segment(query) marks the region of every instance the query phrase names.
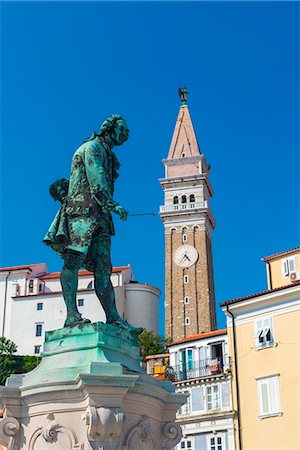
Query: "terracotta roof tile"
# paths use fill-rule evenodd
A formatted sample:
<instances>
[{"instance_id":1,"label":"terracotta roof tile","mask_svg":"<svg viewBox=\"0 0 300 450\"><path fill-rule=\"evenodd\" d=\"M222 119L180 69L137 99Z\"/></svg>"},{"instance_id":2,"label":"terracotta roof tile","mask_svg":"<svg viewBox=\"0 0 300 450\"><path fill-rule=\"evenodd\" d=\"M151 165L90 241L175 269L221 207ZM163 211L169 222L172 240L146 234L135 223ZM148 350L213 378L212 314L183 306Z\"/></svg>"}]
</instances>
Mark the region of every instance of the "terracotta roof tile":
<instances>
[{"instance_id":1,"label":"terracotta roof tile","mask_svg":"<svg viewBox=\"0 0 300 450\"><path fill-rule=\"evenodd\" d=\"M56 279L60 278L60 272L52 272L54 273L50 273L41 277L43 279ZM132 267L129 265L127 266L114 267L112 270L113 273L116 273L127 270ZM80 270L78 273L79 276L89 276L93 275L93 273L87 270Z\"/></svg>"},{"instance_id":2,"label":"terracotta roof tile","mask_svg":"<svg viewBox=\"0 0 300 450\"><path fill-rule=\"evenodd\" d=\"M176 341L171 344L167 345L168 347L179 344L192 341L220 335L227 334L227 328L224 329L216 330L208 332L198 334L189 336L189 337Z\"/></svg>"},{"instance_id":3,"label":"terracotta roof tile","mask_svg":"<svg viewBox=\"0 0 300 450\"><path fill-rule=\"evenodd\" d=\"M248 299L253 298L267 294L278 291L293 287L293 286L298 285L300 285L300 280L298 280L290 284L276 288L267 290L252 294L242 297L237 298L223 302L220 305L221 307L224 306L231 304L240 302Z\"/></svg>"},{"instance_id":4,"label":"terracotta roof tile","mask_svg":"<svg viewBox=\"0 0 300 450\"><path fill-rule=\"evenodd\" d=\"M261 258L262 261L267 261L271 259L275 258L279 256L291 253L295 251L300 250L300 246L293 248L292 249L277 253Z\"/></svg>"},{"instance_id":5,"label":"terracotta roof tile","mask_svg":"<svg viewBox=\"0 0 300 450\"><path fill-rule=\"evenodd\" d=\"M31 270L31 267L35 265L21 265L19 266L15 266L0 268L0 272L8 271L21 270L27 269Z\"/></svg>"}]
</instances>

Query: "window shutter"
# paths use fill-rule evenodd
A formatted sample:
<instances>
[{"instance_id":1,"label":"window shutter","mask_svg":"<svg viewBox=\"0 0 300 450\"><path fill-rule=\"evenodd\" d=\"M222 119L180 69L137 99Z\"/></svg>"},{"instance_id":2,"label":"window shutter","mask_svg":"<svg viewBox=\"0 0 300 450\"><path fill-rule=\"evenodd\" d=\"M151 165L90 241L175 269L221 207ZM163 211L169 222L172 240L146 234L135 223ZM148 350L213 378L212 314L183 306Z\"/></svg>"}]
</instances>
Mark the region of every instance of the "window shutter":
<instances>
[{"instance_id":1,"label":"window shutter","mask_svg":"<svg viewBox=\"0 0 300 450\"><path fill-rule=\"evenodd\" d=\"M286 258L284 261L283 259L282 267L282 271L284 276L288 276L289 274L289 266L288 261Z\"/></svg>"},{"instance_id":2,"label":"window shutter","mask_svg":"<svg viewBox=\"0 0 300 450\"><path fill-rule=\"evenodd\" d=\"M187 354L188 352L187 358L188 356L187 360L188 358L188 369L193 369L193 351L192 349L188 349Z\"/></svg>"},{"instance_id":3,"label":"window shutter","mask_svg":"<svg viewBox=\"0 0 300 450\"><path fill-rule=\"evenodd\" d=\"M229 407L230 405L230 389L229 382L224 382L226 383L222 383L222 407Z\"/></svg>"},{"instance_id":4,"label":"window shutter","mask_svg":"<svg viewBox=\"0 0 300 450\"><path fill-rule=\"evenodd\" d=\"M269 390L269 411L270 413L274 413L279 411L279 408L277 394L277 385L276 381L278 381L274 378L270 380L268 384Z\"/></svg>"},{"instance_id":5,"label":"window shutter","mask_svg":"<svg viewBox=\"0 0 300 450\"><path fill-rule=\"evenodd\" d=\"M264 414L270 413L269 412L269 407L268 388L268 384L267 382L263 382L260 387L261 395L261 405L262 409L261 413Z\"/></svg>"},{"instance_id":6,"label":"window shutter","mask_svg":"<svg viewBox=\"0 0 300 450\"><path fill-rule=\"evenodd\" d=\"M196 435L195 438L195 449L203 450L207 450L207 446L206 435L202 434L203 435Z\"/></svg>"},{"instance_id":7,"label":"window shutter","mask_svg":"<svg viewBox=\"0 0 300 450\"><path fill-rule=\"evenodd\" d=\"M296 270L296 261L294 256L293 258L289 258L287 261L289 266L289 272L295 272Z\"/></svg>"},{"instance_id":8,"label":"window shutter","mask_svg":"<svg viewBox=\"0 0 300 450\"><path fill-rule=\"evenodd\" d=\"M202 411L205 409L204 394L204 390L202 386L196 386L198 387L193 387L191 391L192 409L192 411Z\"/></svg>"}]
</instances>

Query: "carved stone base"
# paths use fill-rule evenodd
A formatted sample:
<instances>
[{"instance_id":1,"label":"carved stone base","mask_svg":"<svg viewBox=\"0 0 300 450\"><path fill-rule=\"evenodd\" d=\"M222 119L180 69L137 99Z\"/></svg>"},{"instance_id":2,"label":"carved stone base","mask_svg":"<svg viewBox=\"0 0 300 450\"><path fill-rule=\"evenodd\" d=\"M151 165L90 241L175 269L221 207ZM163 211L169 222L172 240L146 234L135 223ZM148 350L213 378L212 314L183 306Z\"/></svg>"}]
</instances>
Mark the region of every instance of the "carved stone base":
<instances>
[{"instance_id":1,"label":"carved stone base","mask_svg":"<svg viewBox=\"0 0 300 450\"><path fill-rule=\"evenodd\" d=\"M181 428L174 423L176 411L187 399L184 395L175 394L172 383L156 380L145 374L140 367L136 337L116 326L99 323L85 325L79 328L57 330L46 335L45 350L41 364L33 371L25 375L10 377L6 387L0 387L0 407L4 409L5 418L0 423L0 442L10 450L165 450L173 448L181 439Z\"/></svg>"}]
</instances>

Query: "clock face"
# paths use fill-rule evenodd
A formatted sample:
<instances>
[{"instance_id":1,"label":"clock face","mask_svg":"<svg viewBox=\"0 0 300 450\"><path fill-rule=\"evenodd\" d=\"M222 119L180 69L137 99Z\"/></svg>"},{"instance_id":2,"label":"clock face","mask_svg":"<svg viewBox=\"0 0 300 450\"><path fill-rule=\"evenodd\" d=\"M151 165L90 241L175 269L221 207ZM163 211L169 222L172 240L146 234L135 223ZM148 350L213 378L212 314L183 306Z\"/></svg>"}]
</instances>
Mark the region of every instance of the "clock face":
<instances>
[{"instance_id":1,"label":"clock face","mask_svg":"<svg viewBox=\"0 0 300 450\"><path fill-rule=\"evenodd\" d=\"M177 265L181 267L187 267L191 266L197 261L198 257L198 253L196 249L193 246L189 245L184 245L180 247L175 251L174 260Z\"/></svg>"}]
</instances>

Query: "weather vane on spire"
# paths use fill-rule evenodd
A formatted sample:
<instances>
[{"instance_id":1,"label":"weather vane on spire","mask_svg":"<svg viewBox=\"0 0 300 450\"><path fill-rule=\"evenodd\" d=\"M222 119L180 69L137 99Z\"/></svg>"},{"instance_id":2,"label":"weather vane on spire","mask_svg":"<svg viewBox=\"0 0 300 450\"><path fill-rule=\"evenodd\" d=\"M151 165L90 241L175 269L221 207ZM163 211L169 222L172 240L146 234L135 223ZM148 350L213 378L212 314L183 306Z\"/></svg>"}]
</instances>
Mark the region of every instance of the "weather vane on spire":
<instances>
[{"instance_id":1,"label":"weather vane on spire","mask_svg":"<svg viewBox=\"0 0 300 450\"><path fill-rule=\"evenodd\" d=\"M186 87L182 87L184 88L179 88L178 91L179 96L181 99L182 104L187 104L187 96L188 92Z\"/></svg>"}]
</instances>

